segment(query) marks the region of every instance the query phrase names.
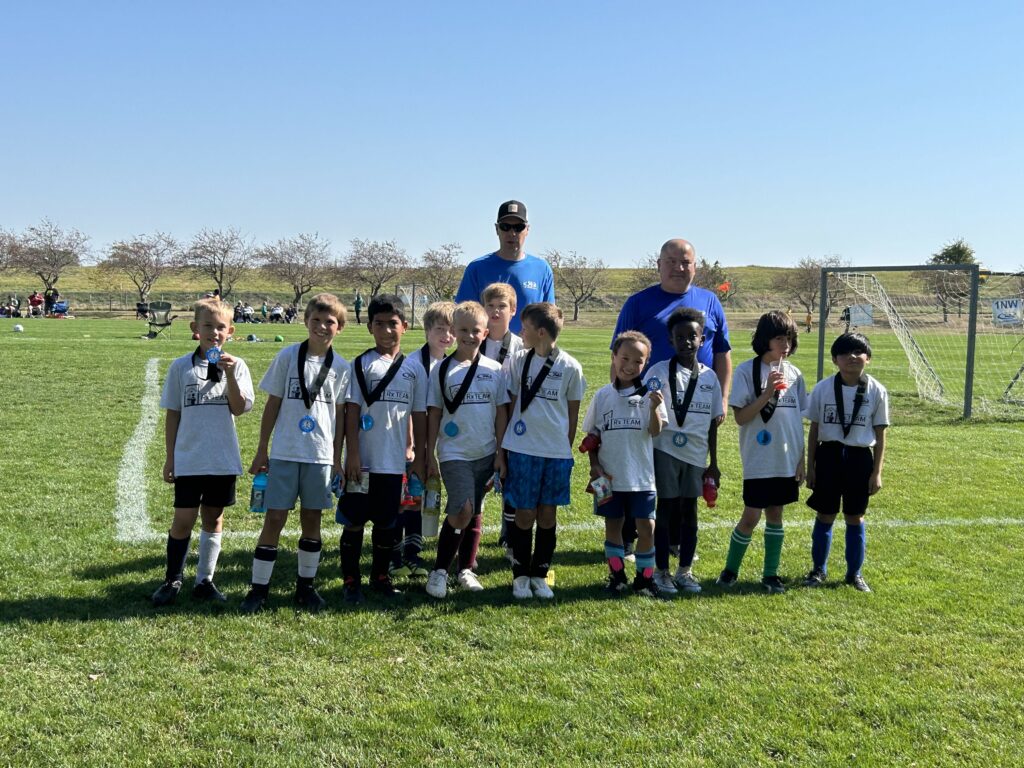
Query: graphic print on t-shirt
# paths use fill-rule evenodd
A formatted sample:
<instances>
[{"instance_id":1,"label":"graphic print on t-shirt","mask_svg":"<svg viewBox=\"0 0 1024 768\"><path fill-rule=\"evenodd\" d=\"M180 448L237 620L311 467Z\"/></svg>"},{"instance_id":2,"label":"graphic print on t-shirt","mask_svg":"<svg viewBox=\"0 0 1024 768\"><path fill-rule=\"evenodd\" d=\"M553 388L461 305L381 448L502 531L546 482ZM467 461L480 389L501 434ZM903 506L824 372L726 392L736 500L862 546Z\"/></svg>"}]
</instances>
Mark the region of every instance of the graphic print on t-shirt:
<instances>
[{"instance_id":1,"label":"graphic print on t-shirt","mask_svg":"<svg viewBox=\"0 0 1024 768\"><path fill-rule=\"evenodd\" d=\"M184 399L184 407L207 405L221 405L227 403L227 397L222 387L219 394L213 394L213 387L210 387L204 391L201 384L194 383L185 385Z\"/></svg>"},{"instance_id":2,"label":"graphic print on t-shirt","mask_svg":"<svg viewBox=\"0 0 1024 768\"><path fill-rule=\"evenodd\" d=\"M551 369L534 397L541 399L551 401L558 401L561 388L561 381L563 377L563 372L558 370ZM529 374L526 379L526 385L528 389L533 386L534 376Z\"/></svg>"},{"instance_id":3,"label":"graphic print on t-shirt","mask_svg":"<svg viewBox=\"0 0 1024 768\"><path fill-rule=\"evenodd\" d=\"M641 407L644 400L640 397L634 396L629 398L626 404L630 411L629 415L616 417L613 409L602 413L602 424L601 428L603 432L618 430L640 430L644 428Z\"/></svg>"},{"instance_id":4,"label":"graphic print on t-shirt","mask_svg":"<svg viewBox=\"0 0 1024 768\"><path fill-rule=\"evenodd\" d=\"M333 404L333 383L336 378L335 370L331 370L328 374L324 385L317 394L315 401L329 404ZM303 400L301 389L300 380L298 376L289 376L287 388L287 398L290 400Z\"/></svg>"},{"instance_id":5,"label":"graphic print on t-shirt","mask_svg":"<svg viewBox=\"0 0 1024 768\"><path fill-rule=\"evenodd\" d=\"M868 425L868 418L872 411L872 407L869 397L865 395L863 401L862 407L851 425L862 426ZM838 410L836 404L824 404L823 423L841 425L838 414Z\"/></svg>"},{"instance_id":6,"label":"graphic print on t-shirt","mask_svg":"<svg viewBox=\"0 0 1024 768\"><path fill-rule=\"evenodd\" d=\"M484 370L480 370L474 378L473 384L466 393L460 405L488 405L491 401L491 393L489 388L493 382L499 379L500 373ZM462 384L461 380L456 383L447 383L446 388L448 400L454 400ZM478 386L489 387L483 391L475 391Z\"/></svg>"}]
</instances>

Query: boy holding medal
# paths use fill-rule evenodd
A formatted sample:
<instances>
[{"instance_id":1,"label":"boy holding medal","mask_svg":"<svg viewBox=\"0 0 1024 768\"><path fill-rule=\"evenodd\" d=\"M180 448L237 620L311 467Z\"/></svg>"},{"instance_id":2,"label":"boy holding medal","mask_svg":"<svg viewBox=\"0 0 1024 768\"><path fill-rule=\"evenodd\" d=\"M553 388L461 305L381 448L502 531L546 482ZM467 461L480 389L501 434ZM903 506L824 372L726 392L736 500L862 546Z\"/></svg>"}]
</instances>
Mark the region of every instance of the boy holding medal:
<instances>
[{"instance_id":1,"label":"boy holding medal","mask_svg":"<svg viewBox=\"0 0 1024 768\"><path fill-rule=\"evenodd\" d=\"M165 581L151 597L155 607L174 603L182 585L184 567L195 522L201 515L201 527L198 562L192 600L211 600L222 603L227 600L212 582L221 545L224 506L234 505L236 480L243 471L234 417L250 410L255 399L249 370L243 360L221 352L221 347L234 332L230 307L216 300L202 300L196 303L191 329L199 337L199 346L195 351L172 362L165 381L160 406L166 409L165 435L166 457L162 479L174 485L174 515L167 539L167 564Z\"/></svg>"},{"instance_id":2,"label":"boy holding medal","mask_svg":"<svg viewBox=\"0 0 1024 768\"><path fill-rule=\"evenodd\" d=\"M845 549L847 568L845 583L862 592L871 591L861 574L865 553L864 517L870 497L881 489L886 438L885 431L889 423L888 398L886 388L864 371L871 358L871 349L867 338L861 333L843 333L832 343L830 354L839 371L836 375L818 382L812 391L806 415L811 422L808 434L806 484L813 492L806 502L817 514L811 536L812 569L803 582L805 586L817 587L825 583L832 536L832 527L841 505L846 524Z\"/></svg>"},{"instance_id":3,"label":"boy holding medal","mask_svg":"<svg viewBox=\"0 0 1024 768\"><path fill-rule=\"evenodd\" d=\"M402 498L402 481L409 449L410 417L412 421L415 451L412 470L418 477L424 477L426 379L421 365L401 353L400 345L402 336L408 328L404 313L404 304L396 295L378 294L368 304L368 329L376 343L353 361L353 381L348 395L345 474L349 484L338 505L338 521L344 525L340 546L344 599L350 603L362 602L360 560L365 523L373 522L370 587L379 594L388 598L399 593L394 587L389 572L395 525Z\"/></svg>"},{"instance_id":4,"label":"boy holding medal","mask_svg":"<svg viewBox=\"0 0 1024 768\"><path fill-rule=\"evenodd\" d=\"M251 588L241 606L243 612L254 613L265 608L282 529L297 499L301 499L300 512L301 537L298 543L298 572L294 602L316 613L326 604L313 585L322 550L321 527L322 509L332 507L331 472L340 472L345 400L349 384L350 366L331 346L346 322L346 310L334 294L323 293L313 296L305 308L304 321L308 331L308 339L279 351L259 385L269 396L262 416L258 447L249 472L268 472L268 484L265 495L267 510L254 555ZM267 451L273 433L273 445Z\"/></svg>"},{"instance_id":5,"label":"boy holding medal","mask_svg":"<svg viewBox=\"0 0 1024 768\"><path fill-rule=\"evenodd\" d=\"M483 500L494 473L505 474L504 459L497 454L497 447L504 434L507 421L506 405L509 399L500 364L482 355L481 347L487 335L487 313L478 302L463 302L456 306L453 323L457 344L454 353L442 361L431 375L428 398L427 453L429 477L441 476L447 492L446 516L439 533L436 561L426 585L426 593L438 599L447 595L448 570L458 551L458 585L472 592L484 589L473 571L478 545ZM470 547L462 547L465 539L470 539Z\"/></svg>"},{"instance_id":6,"label":"boy holding medal","mask_svg":"<svg viewBox=\"0 0 1024 768\"><path fill-rule=\"evenodd\" d=\"M690 593L699 593L702 587L691 571L698 538L697 501L706 477L720 483L720 473L717 463L717 419L724 414L721 387L715 372L697 361L697 353L703 341L704 314L699 310L683 306L672 313L667 322L667 332L676 356L650 367L644 381L650 390L666 390L668 405L668 424L654 440L654 462L657 493L657 508L655 532L656 582L659 593L672 596L680 589ZM670 540L680 540L679 565L673 579L669 571ZM670 536L669 526L678 523L681 529L678 537ZM710 455L710 465L704 468Z\"/></svg>"},{"instance_id":7,"label":"boy holding medal","mask_svg":"<svg viewBox=\"0 0 1024 768\"><path fill-rule=\"evenodd\" d=\"M586 390L586 383L580 363L557 347L557 339L563 324L563 315L558 307L548 302L528 304L521 313L524 348L513 357L506 375L506 386L511 397L509 427L500 446L506 451L507 481L504 485L506 500L516 508L515 524L509 527L508 533L513 552L513 597L517 599L541 598L550 600L555 595L545 580L556 545L556 506L570 504L570 484L573 461L572 448L577 428L580 402ZM535 544L533 533L534 522L537 526Z\"/></svg>"}]
</instances>

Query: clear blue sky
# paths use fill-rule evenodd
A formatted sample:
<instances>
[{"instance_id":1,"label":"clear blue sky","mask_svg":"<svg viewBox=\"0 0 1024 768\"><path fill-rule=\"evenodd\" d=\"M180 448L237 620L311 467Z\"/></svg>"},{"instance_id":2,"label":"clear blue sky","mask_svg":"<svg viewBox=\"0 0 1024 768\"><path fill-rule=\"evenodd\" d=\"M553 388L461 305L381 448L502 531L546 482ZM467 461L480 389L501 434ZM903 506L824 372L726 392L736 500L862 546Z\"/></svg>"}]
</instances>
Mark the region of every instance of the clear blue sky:
<instances>
[{"instance_id":1,"label":"clear blue sky","mask_svg":"<svg viewBox=\"0 0 1024 768\"><path fill-rule=\"evenodd\" d=\"M787 265L804 256L837 254L855 263L921 263L946 241L963 235L992 269L1017 269L1024 261L1024 45L1024 6L1019 3L754 3L489 3L21 2L0 4L4 29L0 55L0 226L17 231L46 217L89 233L97 252L116 239L161 229L186 240L201 227L237 226L260 241L316 230L343 252L350 238L395 239L414 256L442 242L460 241L468 258L495 249L492 224L498 203L513 197L527 202L531 217L530 252L570 248L624 267L675 235L690 238L701 255L729 265Z\"/></svg>"}]
</instances>

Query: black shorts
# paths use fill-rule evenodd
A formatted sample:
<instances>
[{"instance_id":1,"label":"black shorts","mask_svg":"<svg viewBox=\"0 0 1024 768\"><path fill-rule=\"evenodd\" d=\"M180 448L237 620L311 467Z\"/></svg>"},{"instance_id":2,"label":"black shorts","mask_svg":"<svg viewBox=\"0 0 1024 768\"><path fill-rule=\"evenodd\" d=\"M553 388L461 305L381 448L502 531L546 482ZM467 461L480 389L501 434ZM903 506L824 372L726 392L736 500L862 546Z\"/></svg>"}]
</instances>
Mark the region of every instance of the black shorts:
<instances>
[{"instance_id":1,"label":"black shorts","mask_svg":"<svg viewBox=\"0 0 1024 768\"><path fill-rule=\"evenodd\" d=\"M798 501L799 495L799 486L794 477L773 477L744 480L742 496L745 506L758 509L776 506L784 506Z\"/></svg>"},{"instance_id":2,"label":"black shorts","mask_svg":"<svg viewBox=\"0 0 1024 768\"><path fill-rule=\"evenodd\" d=\"M194 476L174 477L174 508L197 508L202 505L209 507L226 507L234 505L236 501L236 485L237 477L232 475L200 475Z\"/></svg>"},{"instance_id":3,"label":"black shorts","mask_svg":"<svg viewBox=\"0 0 1024 768\"><path fill-rule=\"evenodd\" d=\"M815 463L815 487L806 504L821 515L837 515L841 508L844 515L859 516L866 512L869 499L869 482L874 463L873 454L871 448L850 446L837 442L823 442L817 447Z\"/></svg>"},{"instance_id":4,"label":"black shorts","mask_svg":"<svg viewBox=\"0 0 1024 768\"><path fill-rule=\"evenodd\" d=\"M356 527L364 526L369 521L382 528L393 528L396 522L402 497L402 475L391 474L369 473L369 492L365 494L347 492L339 499L336 516L336 521L341 524Z\"/></svg>"}]
</instances>

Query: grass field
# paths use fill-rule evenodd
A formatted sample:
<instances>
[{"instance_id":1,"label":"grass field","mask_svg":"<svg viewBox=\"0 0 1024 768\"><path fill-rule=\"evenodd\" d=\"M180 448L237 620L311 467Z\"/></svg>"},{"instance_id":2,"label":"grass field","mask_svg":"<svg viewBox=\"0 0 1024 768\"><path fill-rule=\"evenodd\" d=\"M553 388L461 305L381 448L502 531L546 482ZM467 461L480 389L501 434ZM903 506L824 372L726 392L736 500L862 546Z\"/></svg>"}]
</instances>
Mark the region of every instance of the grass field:
<instances>
[{"instance_id":1,"label":"grass field","mask_svg":"<svg viewBox=\"0 0 1024 768\"><path fill-rule=\"evenodd\" d=\"M714 586L740 506L740 473L735 426L728 420L720 438L724 488L716 509L702 509L698 572L706 590L696 599L605 601L601 531L590 512L582 462L577 465L573 506L561 510L555 605L515 604L508 571L494 543L497 506L489 502L481 574L486 591L434 603L416 586L389 608L372 600L352 611L341 606L336 524L325 516L325 554L318 581L331 609L317 617L295 612L288 604L295 571L295 525L284 540L268 614L239 616L259 520L240 504L226 514L227 535L216 581L232 600L226 610L193 605L185 594L171 610L153 610L147 599L162 578L171 489L160 482L163 420L126 463L146 495L146 533L140 541L118 541L118 476L127 445L141 422L147 364L154 357L161 382L169 361L193 348L181 321L159 340L143 341L140 321L27 321L25 334L11 333L12 321L0 321L0 354L5 370L0 425L5 447L0 464L0 765L316 765L1015 766L1024 752L1024 669L1018 661L1022 623L1024 516L1020 504L1024 427L994 418L963 424L952 413L916 401L894 340L878 336L871 371L893 389L893 422L883 489L869 510L866 577L876 592L867 596L842 586L769 597L760 592L761 534L756 532L737 590L726 595ZM582 361L593 393L607 376L608 329L567 330L562 345ZM810 512L803 504L790 507L781 576L793 582L808 569ZM281 344L232 344L259 379ZM263 400L258 394L255 412L238 420L245 464L253 454ZM370 344L365 329L348 327L338 347L348 359ZM815 342L806 337L794 361L813 383ZM833 583L843 573L841 524L832 556ZM281 329L291 342L303 337L300 325Z\"/></svg>"}]
</instances>

